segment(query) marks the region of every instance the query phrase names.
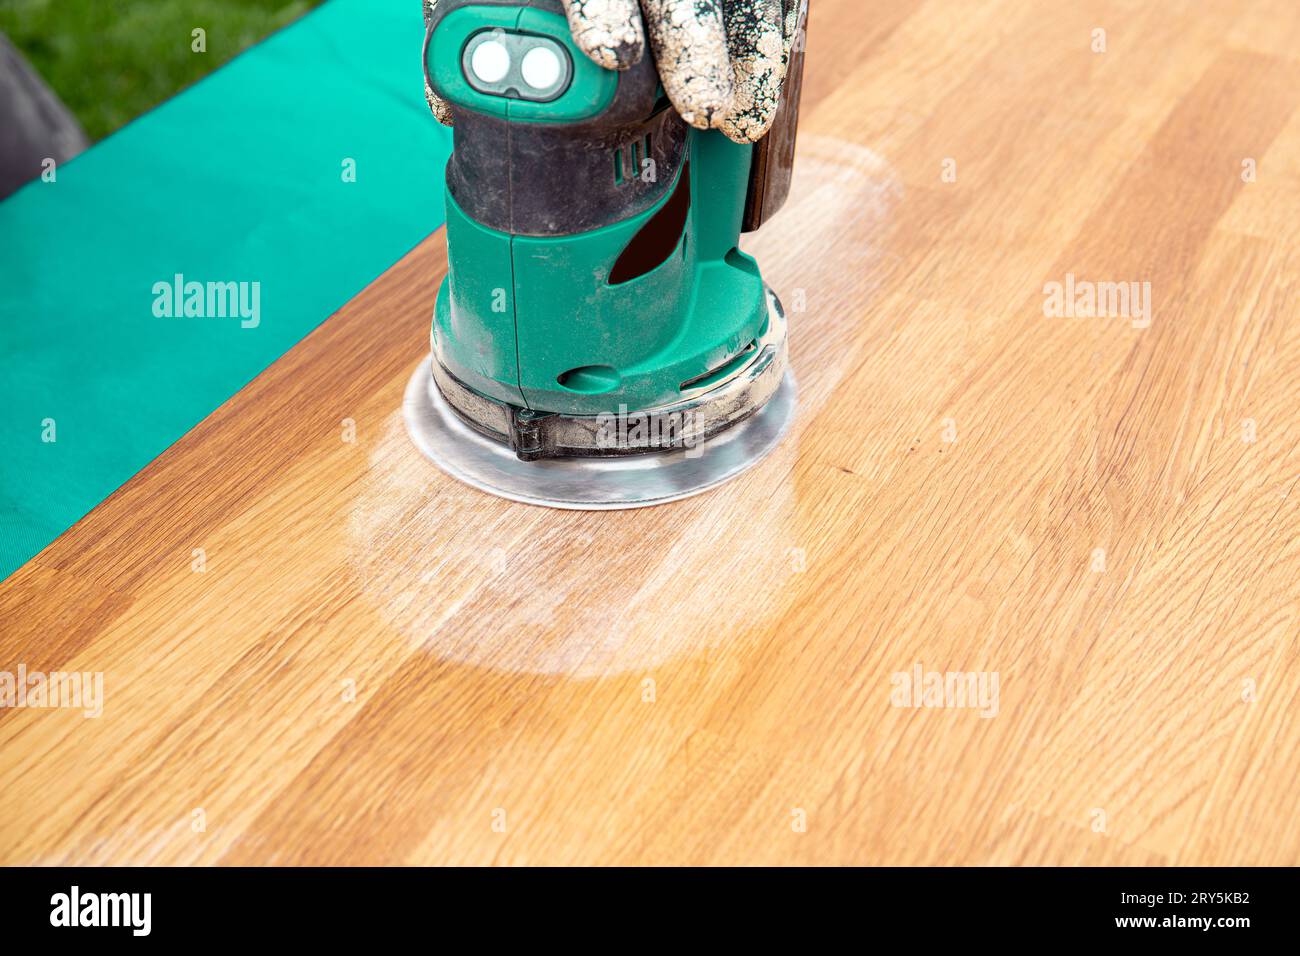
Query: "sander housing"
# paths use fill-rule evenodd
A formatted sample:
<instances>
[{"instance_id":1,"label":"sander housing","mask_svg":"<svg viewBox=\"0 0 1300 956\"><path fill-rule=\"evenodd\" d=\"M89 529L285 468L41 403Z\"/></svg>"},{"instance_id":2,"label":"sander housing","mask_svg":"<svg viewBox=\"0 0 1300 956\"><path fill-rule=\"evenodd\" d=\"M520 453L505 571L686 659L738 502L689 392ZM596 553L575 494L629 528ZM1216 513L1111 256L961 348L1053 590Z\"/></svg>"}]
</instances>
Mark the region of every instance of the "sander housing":
<instances>
[{"instance_id":1,"label":"sander housing","mask_svg":"<svg viewBox=\"0 0 1300 956\"><path fill-rule=\"evenodd\" d=\"M521 459L622 455L688 447L740 422L760 408L780 385L785 368L785 320L779 304L763 282L757 262L738 248L740 233L757 228L779 208L789 188L802 68L802 42L796 44L775 126L758 145L737 145L718 132L693 130L682 121L663 92L649 48L639 63L622 73L603 69L584 56L573 40L559 0L443 0L436 7L425 38L424 59L427 83L449 105L453 118L453 151L446 169L446 229L449 269L437 295L431 335L433 380L450 407L476 431L506 445Z\"/></svg>"}]
</instances>

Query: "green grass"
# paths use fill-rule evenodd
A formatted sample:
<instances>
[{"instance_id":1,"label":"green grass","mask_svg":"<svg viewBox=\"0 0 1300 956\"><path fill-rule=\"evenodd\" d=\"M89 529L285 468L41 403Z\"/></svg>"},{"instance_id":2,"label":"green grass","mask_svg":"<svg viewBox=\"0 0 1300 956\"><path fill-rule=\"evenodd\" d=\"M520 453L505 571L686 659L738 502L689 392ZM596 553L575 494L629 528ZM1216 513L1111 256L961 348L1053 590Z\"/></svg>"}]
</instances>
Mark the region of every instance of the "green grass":
<instances>
[{"instance_id":1,"label":"green grass","mask_svg":"<svg viewBox=\"0 0 1300 956\"><path fill-rule=\"evenodd\" d=\"M92 140L101 138L183 89L248 47L318 5L321 0L0 0L0 28L75 114ZM197 27L206 30L206 53L192 52L192 31Z\"/></svg>"}]
</instances>

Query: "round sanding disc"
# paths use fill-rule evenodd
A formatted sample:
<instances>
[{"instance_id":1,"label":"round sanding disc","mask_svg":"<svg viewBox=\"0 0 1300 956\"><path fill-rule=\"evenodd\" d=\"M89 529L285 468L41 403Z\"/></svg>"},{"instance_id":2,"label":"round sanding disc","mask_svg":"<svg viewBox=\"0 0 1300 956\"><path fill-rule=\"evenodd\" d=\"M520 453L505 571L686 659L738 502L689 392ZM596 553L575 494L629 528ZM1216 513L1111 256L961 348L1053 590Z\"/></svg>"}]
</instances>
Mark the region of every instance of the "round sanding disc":
<instances>
[{"instance_id":1,"label":"round sanding disc","mask_svg":"<svg viewBox=\"0 0 1300 956\"><path fill-rule=\"evenodd\" d=\"M509 447L481 434L459 419L433 381L431 360L426 358L410 378L404 398L404 417L410 434L417 447L443 471L473 487L518 502L575 510L608 510L638 508L680 499L711 489L750 468L776 447L794 417L797 405L795 381L787 369L777 390L759 411L695 448L607 458L557 458L522 462Z\"/></svg>"}]
</instances>

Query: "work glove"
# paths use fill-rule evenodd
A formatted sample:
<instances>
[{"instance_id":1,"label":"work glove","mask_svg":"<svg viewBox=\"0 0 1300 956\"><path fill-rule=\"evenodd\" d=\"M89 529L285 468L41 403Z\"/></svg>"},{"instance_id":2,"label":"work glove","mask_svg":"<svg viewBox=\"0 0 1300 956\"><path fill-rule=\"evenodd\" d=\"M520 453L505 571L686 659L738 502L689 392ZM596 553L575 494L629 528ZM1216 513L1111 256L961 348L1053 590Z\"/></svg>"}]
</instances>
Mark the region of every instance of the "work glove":
<instances>
[{"instance_id":1,"label":"work glove","mask_svg":"<svg viewBox=\"0 0 1300 956\"><path fill-rule=\"evenodd\" d=\"M665 93L685 122L699 129L718 129L737 143L754 143L769 131L777 110L803 0L562 0L575 43L592 61L608 69L625 70L638 63L645 54L645 35L647 31ZM451 124L450 109L426 84L426 96L438 121ZM423 0L426 25L438 0Z\"/></svg>"}]
</instances>

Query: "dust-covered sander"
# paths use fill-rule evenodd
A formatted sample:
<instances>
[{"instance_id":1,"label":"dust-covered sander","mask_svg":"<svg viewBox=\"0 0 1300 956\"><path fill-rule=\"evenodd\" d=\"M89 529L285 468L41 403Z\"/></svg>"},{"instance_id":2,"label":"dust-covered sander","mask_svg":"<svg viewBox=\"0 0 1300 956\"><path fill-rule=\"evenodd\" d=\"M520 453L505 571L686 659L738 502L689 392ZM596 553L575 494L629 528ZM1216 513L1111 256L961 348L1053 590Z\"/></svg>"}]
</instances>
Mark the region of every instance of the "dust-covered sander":
<instances>
[{"instance_id":1,"label":"dust-covered sander","mask_svg":"<svg viewBox=\"0 0 1300 956\"><path fill-rule=\"evenodd\" d=\"M450 268L437 296L431 336L432 355L409 385L404 410L409 429L420 449L449 473L475 486L515 500L572 508L626 508L680 498L716 485L752 465L775 446L794 413L795 387L787 366L785 315L753 259L738 249L738 238L773 216L789 191L802 69L802 43L795 44L774 127L757 145L737 145L719 132L688 128L665 97L650 53L623 73L600 68L574 44L559 0L441 0L432 16L423 50L427 81L453 112L454 149L446 170L446 237Z\"/></svg>"}]
</instances>

